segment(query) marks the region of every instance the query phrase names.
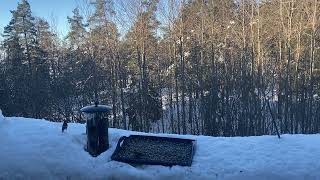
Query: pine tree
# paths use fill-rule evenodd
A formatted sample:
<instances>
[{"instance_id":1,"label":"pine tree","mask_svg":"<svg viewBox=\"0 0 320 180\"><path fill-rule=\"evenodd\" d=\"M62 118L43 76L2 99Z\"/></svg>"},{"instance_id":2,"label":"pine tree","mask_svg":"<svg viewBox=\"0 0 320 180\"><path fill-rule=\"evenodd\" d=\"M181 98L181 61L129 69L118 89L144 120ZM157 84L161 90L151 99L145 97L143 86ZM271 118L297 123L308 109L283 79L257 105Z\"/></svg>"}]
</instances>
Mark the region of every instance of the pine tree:
<instances>
[{"instance_id":1,"label":"pine tree","mask_svg":"<svg viewBox=\"0 0 320 180\"><path fill-rule=\"evenodd\" d=\"M29 3L25 0L18 4L17 10L11 11L12 15L12 18L9 24L5 27L4 36L4 45L8 55L8 61L11 61L12 67L14 69L11 73L20 73L15 77L27 77L21 81L22 87L17 83L13 88L20 95L14 95L14 96L24 100L25 104L23 104L20 99L19 104L26 106L24 111L30 116L39 117L43 114L47 114L45 105L48 98L49 84L50 83L49 70L46 64L46 56L43 50L40 48L37 35L37 31L35 23L35 19L32 15ZM27 74L26 76L23 65L28 63Z\"/></svg>"},{"instance_id":2,"label":"pine tree","mask_svg":"<svg viewBox=\"0 0 320 180\"><path fill-rule=\"evenodd\" d=\"M71 17L68 16L67 18L70 25L70 31L67 36L67 40L68 39L70 44L70 48L73 50L76 50L80 48L83 48L83 46L85 42L84 40L86 36L86 28L85 30L86 25L83 22L83 17L81 16L78 8L76 8L71 12L73 12L73 16Z\"/></svg>"}]
</instances>

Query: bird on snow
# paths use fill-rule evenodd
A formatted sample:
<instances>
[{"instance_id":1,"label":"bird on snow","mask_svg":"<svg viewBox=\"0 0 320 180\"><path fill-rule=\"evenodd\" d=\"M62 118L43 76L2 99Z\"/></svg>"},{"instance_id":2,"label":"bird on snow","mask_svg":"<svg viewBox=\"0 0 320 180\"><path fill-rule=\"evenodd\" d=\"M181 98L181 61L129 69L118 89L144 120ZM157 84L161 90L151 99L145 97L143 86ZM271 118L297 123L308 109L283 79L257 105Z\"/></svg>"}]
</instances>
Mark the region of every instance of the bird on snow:
<instances>
[{"instance_id":1,"label":"bird on snow","mask_svg":"<svg viewBox=\"0 0 320 180\"><path fill-rule=\"evenodd\" d=\"M62 127L62 133L66 130L67 130L68 125L66 120L65 122L64 120Z\"/></svg>"}]
</instances>

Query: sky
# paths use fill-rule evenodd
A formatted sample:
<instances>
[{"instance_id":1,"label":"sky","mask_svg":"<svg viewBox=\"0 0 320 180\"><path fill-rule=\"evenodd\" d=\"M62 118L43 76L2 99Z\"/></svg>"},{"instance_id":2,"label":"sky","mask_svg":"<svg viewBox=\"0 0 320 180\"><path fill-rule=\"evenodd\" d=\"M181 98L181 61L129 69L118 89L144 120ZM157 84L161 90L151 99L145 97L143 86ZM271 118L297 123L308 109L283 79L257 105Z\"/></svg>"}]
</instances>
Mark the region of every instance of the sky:
<instances>
[{"instance_id":1,"label":"sky","mask_svg":"<svg viewBox=\"0 0 320 180\"><path fill-rule=\"evenodd\" d=\"M72 11L77 5L78 4L76 0L27 0L30 4L33 15L34 16L45 18L51 25L53 21L56 24L59 36L63 37L67 33L68 29L67 16L71 16L72 15ZM12 16L10 12L10 10L15 10L17 7L19 1L20 3L20 0L0 0L0 34L2 34L5 26L8 24Z\"/></svg>"},{"instance_id":2,"label":"sky","mask_svg":"<svg viewBox=\"0 0 320 180\"><path fill-rule=\"evenodd\" d=\"M67 16L72 16L73 9L79 6L81 12L81 7L83 7L83 0L28 0L34 17L39 17L43 18L48 21L51 26L56 25L53 28L54 32L57 32L59 37L61 38L65 37L69 29L69 25L67 20ZM117 24L118 30L121 35L124 35L128 30L132 24L132 19L136 18L127 12L134 12L135 7L128 6L129 2L136 1L139 0L120 0L116 2L114 6L116 12L115 23ZM8 25L12 17L10 10L16 10L18 3L22 0L0 0L0 40L4 39L2 36L5 26ZM166 6L166 3L158 3L165 6ZM163 21L159 15L158 20ZM165 1L159 1L162 2L167 2Z\"/></svg>"}]
</instances>

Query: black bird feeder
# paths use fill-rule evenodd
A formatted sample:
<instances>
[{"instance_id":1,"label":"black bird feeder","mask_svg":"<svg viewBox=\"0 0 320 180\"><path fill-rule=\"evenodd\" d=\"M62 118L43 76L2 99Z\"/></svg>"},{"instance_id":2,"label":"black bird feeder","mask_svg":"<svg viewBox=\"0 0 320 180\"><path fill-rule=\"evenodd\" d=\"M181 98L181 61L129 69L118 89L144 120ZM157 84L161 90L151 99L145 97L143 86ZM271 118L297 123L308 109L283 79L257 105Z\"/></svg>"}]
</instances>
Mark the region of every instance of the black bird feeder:
<instances>
[{"instance_id":1,"label":"black bird feeder","mask_svg":"<svg viewBox=\"0 0 320 180\"><path fill-rule=\"evenodd\" d=\"M105 151L109 148L108 131L108 125L109 127L108 119L108 115L111 111L113 109L109 106L104 105L100 105L96 101L95 105L87 106L82 108L80 111L84 113L87 122L86 126L87 136L87 144L85 148L85 150L89 152L89 154L90 154L95 157L99 155Z\"/></svg>"}]
</instances>

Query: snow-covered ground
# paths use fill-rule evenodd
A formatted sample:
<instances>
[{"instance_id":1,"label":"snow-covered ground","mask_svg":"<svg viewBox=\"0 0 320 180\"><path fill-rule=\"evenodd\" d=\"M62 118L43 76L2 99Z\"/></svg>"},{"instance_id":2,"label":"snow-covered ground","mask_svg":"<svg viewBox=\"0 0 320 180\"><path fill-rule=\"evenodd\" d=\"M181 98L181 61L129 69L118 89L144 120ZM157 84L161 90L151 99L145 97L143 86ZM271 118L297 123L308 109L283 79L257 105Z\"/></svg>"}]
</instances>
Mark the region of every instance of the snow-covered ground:
<instances>
[{"instance_id":1,"label":"snow-covered ground","mask_svg":"<svg viewBox=\"0 0 320 180\"><path fill-rule=\"evenodd\" d=\"M94 159L83 149L86 139L84 134L86 126L79 124L70 124L66 133L61 133L61 123L54 123L42 120L13 117L2 118L0 114L0 179L115 179L188 179L192 180L197 179L234 179L239 180L284 179L297 180L308 179L313 180L320 179L320 135L283 135L280 140L275 136L247 137L236 137L230 138L220 137L165 135L161 136L189 138L197 140L196 150L192 166L188 167L175 166L171 167L144 165L135 167L121 162L111 161L110 157L120 136L140 133L115 129L109 129L109 140L112 148Z\"/></svg>"}]
</instances>

